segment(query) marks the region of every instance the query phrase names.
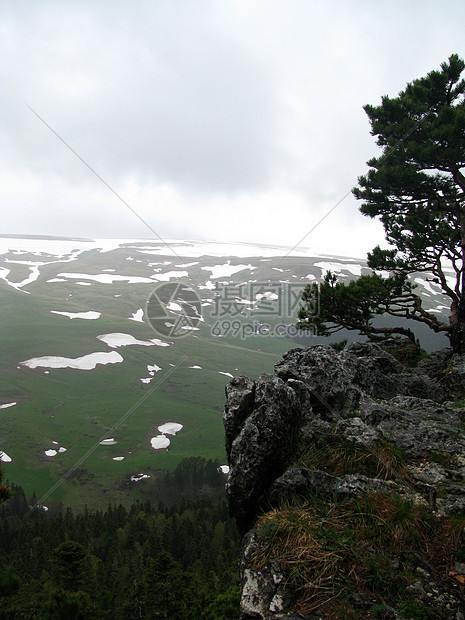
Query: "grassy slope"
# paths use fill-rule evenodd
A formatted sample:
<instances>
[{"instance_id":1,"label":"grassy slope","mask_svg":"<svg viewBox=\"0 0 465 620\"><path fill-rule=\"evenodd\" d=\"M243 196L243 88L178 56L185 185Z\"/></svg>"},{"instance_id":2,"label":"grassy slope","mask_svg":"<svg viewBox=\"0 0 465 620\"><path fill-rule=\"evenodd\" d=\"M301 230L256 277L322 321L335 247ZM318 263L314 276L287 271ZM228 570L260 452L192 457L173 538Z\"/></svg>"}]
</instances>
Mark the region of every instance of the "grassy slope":
<instances>
[{"instance_id":1,"label":"grassy slope","mask_svg":"<svg viewBox=\"0 0 465 620\"><path fill-rule=\"evenodd\" d=\"M157 336L148 325L128 320L134 312L145 305L156 284L97 283L82 287L75 278L60 282L46 282L68 272L93 274L110 273L149 277L154 273L175 270L177 264L198 262L179 280L190 283L206 300L213 297L213 291L200 288L212 275L201 267L225 264L227 259L207 256L199 259L143 254L132 248L120 248L109 252L87 251L71 262L53 262L40 267L40 278L26 287L29 294L15 290L0 279L0 403L18 401L18 406L0 410L0 447L14 459L4 468L10 480L41 497L83 458L77 470L59 485L49 497L73 506L83 505L98 506L109 501L129 501L137 495L138 484L126 485L130 475L159 468L173 469L182 458L194 455L224 460L224 434L221 416L224 403L224 387L229 378L218 371L257 377L261 372L271 372L274 364L284 352L297 345L290 339L256 335L243 339L230 332L221 338L212 337L210 331L217 319L211 316L212 306L204 308L204 321L193 335L172 342L169 347L128 346L112 349L96 338L101 333L126 332L143 341ZM252 265L255 269L242 271L226 279L243 285L243 296L248 297L248 281L271 282L284 281L305 283L309 272L319 279L322 270L312 265L316 260L288 257L263 260L251 258L230 258L232 264ZM18 364L29 358L46 355L76 357L99 351L117 350L124 358L124 363L99 366L91 371L39 368L32 370ZM170 450L153 451L149 439L158 434L157 426L169 420L181 423L183 430L171 439ZM50 310L74 312L93 310L103 313L99 320L72 319L52 314ZM3 262L11 271L9 278L17 282L29 275L27 266ZM124 417L112 434L118 442L115 446L99 446L98 441ZM147 364L162 367L150 385L141 384L140 379L148 376ZM56 447L52 440L68 450L52 458L45 456L44 451ZM42 258L33 254L16 256L11 254L9 259L38 261ZM282 321L279 314L262 318L273 325ZM112 461L113 456L125 456L122 462ZM135 405L155 386L143 403ZM236 321L239 317L226 317L226 321ZM188 368L194 365L202 366L201 370ZM247 324L256 318L244 318Z\"/></svg>"},{"instance_id":2,"label":"grassy slope","mask_svg":"<svg viewBox=\"0 0 465 620\"><path fill-rule=\"evenodd\" d=\"M27 286L29 295L1 283L0 301L1 331L0 390L1 402L19 402L16 406L1 411L0 447L14 459L6 468L9 479L24 487L27 493L44 494L81 459L85 458L77 471L59 485L49 498L64 501L67 505L100 504L104 501L127 499L127 490L121 491L122 482L133 474L155 468L174 468L182 458L193 455L224 460L224 436L221 415L224 402L224 387L229 378L217 371L256 376L264 371L270 372L279 355L289 348L289 341L254 338L244 341L233 338L212 339L206 325L192 336L173 341L170 347L129 346L116 349L124 358L124 363L99 366L93 371L18 367L20 362L35 356L52 355L76 357L97 351L114 350L95 338L99 334L115 332L129 333L142 341L157 337L148 325L127 320L129 316L144 304L154 285L118 283L107 285L95 283L83 287L70 280L65 283L49 283L45 281L63 272L101 273L104 268L113 268L119 273L148 276L146 265L125 262L127 254L117 253L86 255L79 263L55 264L42 267L40 280ZM155 451L150 448L150 438L158 434L157 426L168 421L183 423L183 431L171 438L170 450ZM50 309L72 312L94 309L103 313L99 320L73 320L50 313ZM125 418L111 434L119 442L113 446L99 446L98 441L123 417ZM142 384L140 378L148 376L146 365L156 364L162 368L149 385ZM53 441L68 449L52 458L44 454L45 450L58 447ZM150 391L149 396L128 415L142 397ZM113 456L126 456L123 462L112 461ZM190 369L191 365L200 365L202 369ZM137 494L137 484L129 487ZM209 274L198 272L204 278Z\"/></svg>"}]
</instances>

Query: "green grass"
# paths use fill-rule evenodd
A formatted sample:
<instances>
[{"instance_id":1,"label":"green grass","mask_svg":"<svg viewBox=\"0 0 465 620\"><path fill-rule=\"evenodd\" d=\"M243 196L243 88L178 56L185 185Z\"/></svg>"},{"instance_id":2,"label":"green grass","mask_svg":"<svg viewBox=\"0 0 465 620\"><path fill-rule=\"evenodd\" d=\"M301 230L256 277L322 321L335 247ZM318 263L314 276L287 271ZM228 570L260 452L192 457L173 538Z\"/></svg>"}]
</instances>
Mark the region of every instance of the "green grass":
<instances>
[{"instance_id":1,"label":"green grass","mask_svg":"<svg viewBox=\"0 0 465 620\"><path fill-rule=\"evenodd\" d=\"M210 334L211 317L205 312L206 321L194 335L173 341L170 347L127 346L116 349L124 358L124 363L99 366L93 371L37 368L33 370L19 364L25 360L46 355L76 357L99 351L113 350L96 338L100 334L115 332L129 333L142 341L158 337L148 325L127 320L139 308L143 308L156 283L79 286L75 282L49 283L45 281L63 272L100 273L109 267L123 274L148 276L147 261L162 262L166 257L148 257L143 264L125 260L129 252L124 250L104 254L92 253L81 256L77 263L51 264L41 268L41 278L27 287L30 294L17 291L0 282L0 403L17 401L17 406L0 411L0 448L12 457L13 462L3 465L9 481L22 486L29 496L35 491L39 498L62 480L49 498L73 506L82 506L84 496L89 507L98 507L111 501L130 501L138 496L137 483L121 490L130 475L152 469L173 469L186 456L201 456L226 462L222 418L225 385L230 379L217 371L256 376L273 370L273 365L292 344L289 340L256 336L243 340L236 337L213 338ZM171 439L170 450L153 451L149 439L158 434L157 426L170 420L183 424L183 430ZM99 320L80 320L52 314L50 310L73 312L95 310L103 313ZM125 418L111 434L119 442L114 446L96 446L105 432ZM146 365L155 363L162 368L150 384L144 386L139 379L148 376ZM56 447L52 440L68 450L50 459L43 451ZM79 476L63 478L82 459ZM137 407L138 402L159 381L158 387ZM112 456L126 456L123 462L113 462ZM205 259L204 264L216 264L219 260ZM18 270L14 277L20 279L26 275ZM191 365L200 365L203 370L189 369ZM209 276L199 269L198 278Z\"/></svg>"},{"instance_id":2,"label":"green grass","mask_svg":"<svg viewBox=\"0 0 465 620\"><path fill-rule=\"evenodd\" d=\"M73 280L55 283L46 281L64 272L97 274L112 268L117 274L149 277L165 261L171 262L165 269L174 270L177 257L140 254L136 249L118 249L108 252L89 251L70 262L56 262L40 267L40 278L26 287L29 294L15 290L0 279L0 403L17 402L17 406L0 411L0 447L14 459L3 467L9 480L40 496L62 480L50 497L71 506L81 506L85 497L89 507L97 508L111 500L128 502L138 496L137 485L127 487L126 482L131 474L159 469L173 469L186 456L201 456L225 462L224 431L221 416L225 400L224 388L229 379L217 371L257 377L264 372L273 373L273 366L285 352L297 344L290 338L252 335L244 340L230 332L222 338L213 338L210 331L217 318L211 316L212 306L203 308L205 320L193 335L173 342L169 348L130 346L116 349L125 358L123 363L97 367L91 371L64 369L29 369L19 364L22 360L45 355L76 357L99 351L111 351L106 344L96 339L99 334L118 332L129 333L142 341L158 337L149 326L128 320L132 313L144 307L156 284L130 284L126 283L79 285ZM265 261L252 258L231 258L232 263L253 264L256 270L239 272L227 280L247 284L247 278L264 282L276 282L279 277L294 283L312 273L319 276L311 261L296 256ZM183 430L173 437L168 451L153 451L149 439L158 433L157 426L169 420L183 424ZM203 257L199 259L186 258L185 262L199 262L189 270L190 279L182 278L194 287L204 284L211 274L201 267L224 263L222 258ZM93 310L103 313L99 320L79 320L51 314L50 310L74 312ZM128 413L135 408L111 434L118 440L117 446L95 446L105 433ZM141 384L140 378L148 376L146 366L155 364L162 368L150 385ZM13 279L20 280L29 274L25 266L8 263ZM272 326L281 322L281 317L274 315L241 319L245 324L261 319ZM53 447L52 440L67 448L67 452L48 459L43 452ZM85 456L78 475L63 479L68 471ZM160 380L158 387L136 408L137 402ZM203 299L213 298L213 291L198 288ZM31 252L20 256L19 260L41 260ZM112 456L126 456L123 462L112 461ZM181 363L168 377L171 366ZM202 370L189 369L193 365L200 365ZM286 271L277 273L273 265ZM293 316L285 321L292 325Z\"/></svg>"},{"instance_id":3,"label":"green grass","mask_svg":"<svg viewBox=\"0 0 465 620\"><path fill-rule=\"evenodd\" d=\"M319 469L333 475L338 476L356 473L366 475L373 478L392 479L399 476L406 478L406 471L404 465L404 456L400 450L387 440L379 440L371 447L340 439L336 437L328 437L323 441L312 442L301 455L298 461L298 465L314 470Z\"/></svg>"},{"instance_id":4,"label":"green grass","mask_svg":"<svg viewBox=\"0 0 465 620\"><path fill-rule=\"evenodd\" d=\"M260 544L253 560L253 568L262 569L271 560L277 561L284 572L290 588L296 592L297 602L293 609L302 614L310 614L317 609L329 618L350 617L380 617L379 615L355 616L358 607L353 604L353 595L361 595L373 604L374 614L379 614L385 601L399 610L415 614L422 614L421 606L404 589L419 578L415 570L422 558L426 565L432 566L439 581L448 579L449 571L463 542L463 524L452 518L438 517L422 506L399 497L370 493L357 498L335 499L327 502L316 495L281 506L262 515L257 521L257 531ZM447 619L447 614L434 617ZM410 615L419 618L423 615Z\"/></svg>"}]
</instances>

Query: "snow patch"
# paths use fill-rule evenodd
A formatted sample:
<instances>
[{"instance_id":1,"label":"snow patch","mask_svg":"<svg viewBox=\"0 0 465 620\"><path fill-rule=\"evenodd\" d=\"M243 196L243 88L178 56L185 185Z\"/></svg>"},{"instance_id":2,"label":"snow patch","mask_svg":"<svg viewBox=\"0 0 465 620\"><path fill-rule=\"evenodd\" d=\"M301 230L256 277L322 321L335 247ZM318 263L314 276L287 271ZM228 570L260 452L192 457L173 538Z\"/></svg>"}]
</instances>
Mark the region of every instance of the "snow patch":
<instances>
[{"instance_id":1,"label":"snow patch","mask_svg":"<svg viewBox=\"0 0 465 620\"><path fill-rule=\"evenodd\" d=\"M183 309L182 308L178 303L171 301L167 304L166 305L166 309L177 312L182 312Z\"/></svg>"},{"instance_id":2,"label":"snow patch","mask_svg":"<svg viewBox=\"0 0 465 620\"><path fill-rule=\"evenodd\" d=\"M77 358L70 358L55 356L46 356L33 358L19 363L32 369L39 367L52 368L69 368L81 370L94 370L99 363L103 365L110 364L119 363L123 361L123 357L115 351L110 352L99 352L93 353Z\"/></svg>"},{"instance_id":3,"label":"snow patch","mask_svg":"<svg viewBox=\"0 0 465 620\"><path fill-rule=\"evenodd\" d=\"M140 474L133 476L130 477L131 482L139 482L140 480L150 478L150 475L149 475L141 473Z\"/></svg>"},{"instance_id":4,"label":"snow patch","mask_svg":"<svg viewBox=\"0 0 465 620\"><path fill-rule=\"evenodd\" d=\"M348 271L355 276L361 277L361 271L362 267L360 264L344 263L334 262L322 261L314 264L315 267L319 267L323 270L330 271L335 274L340 274L344 271Z\"/></svg>"},{"instance_id":5,"label":"snow patch","mask_svg":"<svg viewBox=\"0 0 465 620\"><path fill-rule=\"evenodd\" d=\"M56 311L52 310L50 312L55 314L60 315L66 316L71 319L77 318L90 320L94 320L100 318L101 314L102 313L94 311L78 312L75 313L71 312Z\"/></svg>"},{"instance_id":6,"label":"snow patch","mask_svg":"<svg viewBox=\"0 0 465 620\"><path fill-rule=\"evenodd\" d=\"M425 295L425 291L433 295L437 295L441 293L441 289L440 285L430 280L423 278L418 277L414 278L414 282L422 286L424 290L423 292Z\"/></svg>"},{"instance_id":7,"label":"snow patch","mask_svg":"<svg viewBox=\"0 0 465 620\"><path fill-rule=\"evenodd\" d=\"M129 284L148 283L154 284L151 278L135 276L125 276L105 273L97 274L72 273L68 272L64 273L59 273L57 277L71 279L88 280L104 284L112 284L115 282L125 282Z\"/></svg>"},{"instance_id":8,"label":"snow patch","mask_svg":"<svg viewBox=\"0 0 465 620\"><path fill-rule=\"evenodd\" d=\"M163 434L175 435L178 432L183 428L182 424L172 422L168 422L158 427L158 431Z\"/></svg>"},{"instance_id":9,"label":"snow patch","mask_svg":"<svg viewBox=\"0 0 465 620\"><path fill-rule=\"evenodd\" d=\"M213 290L216 288L214 283L209 280L208 280L205 285L201 285L198 287L200 291L201 290Z\"/></svg>"},{"instance_id":10,"label":"snow patch","mask_svg":"<svg viewBox=\"0 0 465 620\"><path fill-rule=\"evenodd\" d=\"M155 274L151 277L158 281L168 281L172 278L177 278L188 277L188 274L189 275L187 271L170 271L165 273L159 274Z\"/></svg>"},{"instance_id":11,"label":"snow patch","mask_svg":"<svg viewBox=\"0 0 465 620\"><path fill-rule=\"evenodd\" d=\"M137 322L144 322L143 320L144 312L142 308L140 308L134 313L132 315L129 319Z\"/></svg>"},{"instance_id":12,"label":"snow patch","mask_svg":"<svg viewBox=\"0 0 465 620\"><path fill-rule=\"evenodd\" d=\"M168 347L169 344L158 339L152 339L144 341L138 340L133 336L129 334L121 333L110 333L108 334L98 335L97 338L105 343L112 348L116 348L122 346L129 346L133 345L146 346L153 346Z\"/></svg>"},{"instance_id":13,"label":"snow patch","mask_svg":"<svg viewBox=\"0 0 465 620\"><path fill-rule=\"evenodd\" d=\"M160 436L153 437L151 440L151 444L152 448L156 450L161 449L167 449L170 444L170 439L168 438L164 435L158 435Z\"/></svg>"},{"instance_id":14,"label":"snow patch","mask_svg":"<svg viewBox=\"0 0 465 620\"><path fill-rule=\"evenodd\" d=\"M229 259L225 264L221 265L208 266L202 267L202 270L211 271L212 273L212 278L214 279L222 277L229 277L235 273L247 269L251 270L257 268L250 265L239 264L241 265L231 265Z\"/></svg>"}]
</instances>

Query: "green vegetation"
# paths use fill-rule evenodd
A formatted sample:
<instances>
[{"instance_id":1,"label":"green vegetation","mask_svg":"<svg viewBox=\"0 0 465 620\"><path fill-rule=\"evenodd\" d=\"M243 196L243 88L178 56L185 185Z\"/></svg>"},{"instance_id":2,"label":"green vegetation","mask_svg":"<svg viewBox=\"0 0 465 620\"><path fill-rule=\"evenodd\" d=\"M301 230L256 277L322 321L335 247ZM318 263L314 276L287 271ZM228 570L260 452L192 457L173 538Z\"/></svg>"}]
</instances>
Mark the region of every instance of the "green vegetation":
<instances>
[{"instance_id":1,"label":"green vegetation","mask_svg":"<svg viewBox=\"0 0 465 620\"><path fill-rule=\"evenodd\" d=\"M7 483L6 485L4 482L4 472L0 467L0 504L10 498L12 493L10 488Z\"/></svg>"},{"instance_id":2,"label":"green vegetation","mask_svg":"<svg viewBox=\"0 0 465 620\"><path fill-rule=\"evenodd\" d=\"M378 246L368 255L368 266L375 272L348 283L339 282L334 274L328 271L320 289L320 314L314 317L315 284L308 285L303 295L304 305L299 312L299 327L317 329L324 336L345 328L375 339L397 334L416 340L414 332L404 325L391 327L375 325L374 318L379 315L390 315L398 319L412 319L448 336L454 352L465 353L465 178L462 171L465 166L465 80L460 78L465 66L465 62L455 54L437 70L412 82L395 99L384 95L380 106L365 106L377 144L382 150L381 156L370 160L368 174L359 178L359 184L353 191L356 198L362 200L361 213L370 217L379 217L384 227L387 241L393 249L383 250ZM448 322L439 319L436 313L425 310L422 299L414 291L415 286L409 277L415 274L428 278L442 293L451 310ZM389 276L379 275L389 271Z\"/></svg>"},{"instance_id":3,"label":"green vegetation","mask_svg":"<svg viewBox=\"0 0 465 620\"><path fill-rule=\"evenodd\" d=\"M404 466L404 458L402 452L395 446L386 440L379 441L371 447L365 445L339 439L335 437L334 440L326 437L324 441L315 441L308 446L299 459L298 465L314 470L321 470L332 475L339 476L356 473L365 475L373 478L392 479L399 476L406 478L406 470Z\"/></svg>"},{"instance_id":4,"label":"green vegetation","mask_svg":"<svg viewBox=\"0 0 465 620\"><path fill-rule=\"evenodd\" d=\"M208 620L229 620L237 616L239 605L239 589L237 573L239 538L233 522L229 519L224 501L215 504L209 499L181 503L171 507L161 504L156 508L148 501L133 504L128 508L112 505L105 510L74 515L71 510L44 513L41 509L30 512L23 490L16 487L13 499L6 503L0 513L0 619L11 620L16 618L35 619L125 619L130 618L180 620L204 618Z\"/></svg>"},{"instance_id":5,"label":"green vegetation","mask_svg":"<svg viewBox=\"0 0 465 620\"><path fill-rule=\"evenodd\" d=\"M229 378L218 371L255 376L271 370L276 359L289 348L289 340L260 336L242 340L237 337L212 338L209 332L212 322L208 308L204 309L205 321L193 336L170 342L170 347L129 346L116 349L125 358L123 363L96 367L93 371L39 368L32 370L19 363L33 357L48 355L75 357L110 349L95 337L101 334L119 332L132 334L135 338L146 341L157 336L147 324L127 320L137 308L143 307L155 284L127 284L79 286L72 282L46 283L68 268L62 263L41 266L41 278L28 286L29 296L1 283L0 310L2 321L0 372L0 403L17 402L16 406L1 411L0 446L13 460L5 466L9 480L21 485L29 496L35 491L39 498L61 481L47 501L58 501L78 510L82 509L84 494L88 506L98 510L113 501L127 505L144 498L141 485L128 483L132 475L144 473L154 477L158 471L173 471L183 459L194 456L225 462L223 423L224 387ZM87 273L100 273L109 268L118 268L127 273L123 266L130 252L124 250L118 263L118 252L82 255L74 269ZM174 438L168 450L152 450L149 439L159 434L157 427L166 422L178 422L184 427ZM77 312L91 309L103 313L99 320L79 320L51 314L50 310ZM146 276L154 270L132 260L130 274ZM161 369L149 385L139 380L148 376L147 367L156 363ZM100 447L99 442L116 423L113 435L118 444ZM55 447L54 441L68 450L50 459L44 452ZM158 382L158 386L140 406L135 406ZM67 475L80 459L84 459L75 472ZM112 457L121 457L125 459L116 463ZM195 365L201 366L201 370L189 368Z\"/></svg>"},{"instance_id":6,"label":"green vegetation","mask_svg":"<svg viewBox=\"0 0 465 620\"><path fill-rule=\"evenodd\" d=\"M271 558L279 563L299 599L293 610L306 615L317 609L332 618L386 617L381 614L386 599L413 618L432 617L420 615L425 610L413 609L407 587L419 579L414 570L420 563L444 583L451 580L454 556L462 550L464 542L463 519L437 517L424 507L399 497L372 493L356 498L336 499L327 501L315 496L274 509L259 518L257 526L261 545L254 561L254 568L263 568ZM435 617L447 619L449 611L444 608L444 613Z\"/></svg>"}]
</instances>

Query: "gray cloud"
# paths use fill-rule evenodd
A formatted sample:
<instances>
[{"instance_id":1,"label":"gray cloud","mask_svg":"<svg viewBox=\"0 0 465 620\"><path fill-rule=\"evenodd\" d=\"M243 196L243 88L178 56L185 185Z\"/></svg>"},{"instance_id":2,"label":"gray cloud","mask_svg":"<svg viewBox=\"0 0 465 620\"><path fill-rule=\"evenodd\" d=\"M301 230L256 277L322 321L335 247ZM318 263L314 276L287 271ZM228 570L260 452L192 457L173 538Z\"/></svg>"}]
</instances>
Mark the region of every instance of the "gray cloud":
<instances>
[{"instance_id":1,"label":"gray cloud","mask_svg":"<svg viewBox=\"0 0 465 620\"><path fill-rule=\"evenodd\" d=\"M381 4L358 0L351 3L265 0L185 0L129 3L100 1L96 2L4 2L1 34L0 77L5 87L0 122L0 176L5 182L0 194L3 232L70 234L146 235L138 221L124 208L23 104L26 100L116 191L124 191L135 208L165 235L243 238L255 233L256 241L294 243L292 222L283 223L283 214L299 219L298 228L310 226L327 209L332 207L354 184L376 149L362 107L367 102L378 102L383 93L394 95L409 81L426 73L455 52L465 56L462 28L465 12L461 2L449 1L447 11L432 2L389 3L389 14ZM352 198L345 200L331 230L340 225L340 237L351 222L364 243L369 243ZM254 227L246 232L238 217L248 216Z\"/></svg>"}]
</instances>

